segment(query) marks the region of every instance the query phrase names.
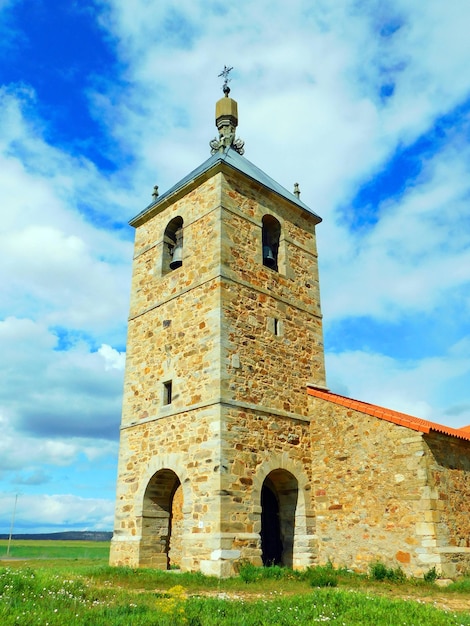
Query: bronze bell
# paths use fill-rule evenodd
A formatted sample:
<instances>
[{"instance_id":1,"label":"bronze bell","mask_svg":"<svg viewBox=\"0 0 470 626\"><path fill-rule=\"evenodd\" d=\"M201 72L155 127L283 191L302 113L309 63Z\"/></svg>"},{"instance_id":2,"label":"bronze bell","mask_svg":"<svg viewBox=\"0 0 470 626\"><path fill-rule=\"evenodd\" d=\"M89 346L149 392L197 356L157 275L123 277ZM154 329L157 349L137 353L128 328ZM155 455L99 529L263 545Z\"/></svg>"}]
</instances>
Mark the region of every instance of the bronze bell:
<instances>
[{"instance_id":1,"label":"bronze bell","mask_svg":"<svg viewBox=\"0 0 470 626\"><path fill-rule=\"evenodd\" d=\"M273 253L272 248L268 245L264 245L263 248L263 264L268 267L273 268L274 268L276 264L276 260Z\"/></svg>"},{"instance_id":2,"label":"bronze bell","mask_svg":"<svg viewBox=\"0 0 470 626\"><path fill-rule=\"evenodd\" d=\"M179 229L175 234L176 239L176 243L171 252L172 259L169 265L170 269L173 270L178 268L182 266L182 254L183 250L182 237L182 229Z\"/></svg>"}]
</instances>

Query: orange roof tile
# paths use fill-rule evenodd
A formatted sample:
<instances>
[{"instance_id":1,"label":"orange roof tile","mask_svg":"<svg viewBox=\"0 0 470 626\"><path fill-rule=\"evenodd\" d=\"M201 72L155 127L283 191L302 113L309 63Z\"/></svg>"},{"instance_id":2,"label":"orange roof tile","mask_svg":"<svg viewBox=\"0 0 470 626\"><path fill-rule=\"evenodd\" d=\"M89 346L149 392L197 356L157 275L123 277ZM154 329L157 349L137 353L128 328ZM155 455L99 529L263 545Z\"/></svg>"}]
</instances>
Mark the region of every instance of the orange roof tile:
<instances>
[{"instance_id":1,"label":"orange roof tile","mask_svg":"<svg viewBox=\"0 0 470 626\"><path fill-rule=\"evenodd\" d=\"M382 407L336 394L324 389L317 388L310 385L307 389L307 393L312 396L370 415L389 422L409 428L415 431L426 433L433 431L465 440L470 441L470 426L457 429L449 427Z\"/></svg>"}]
</instances>

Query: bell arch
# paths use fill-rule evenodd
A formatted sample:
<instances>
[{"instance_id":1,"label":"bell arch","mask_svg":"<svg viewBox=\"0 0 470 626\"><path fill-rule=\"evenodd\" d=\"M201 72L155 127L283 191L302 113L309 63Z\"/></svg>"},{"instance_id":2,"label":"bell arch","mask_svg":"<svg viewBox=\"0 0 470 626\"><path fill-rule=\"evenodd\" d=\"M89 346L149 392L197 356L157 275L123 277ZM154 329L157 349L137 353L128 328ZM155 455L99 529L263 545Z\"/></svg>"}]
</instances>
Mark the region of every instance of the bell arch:
<instances>
[{"instance_id":1,"label":"bell arch","mask_svg":"<svg viewBox=\"0 0 470 626\"><path fill-rule=\"evenodd\" d=\"M279 272L279 249L281 234L281 224L275 217L269 214L265 214L262 219L262 253L263 265Z\"/></svg>"},{"instance_id":2,"label":"bell arch","mask_svg":"<svg viewBox=\"0 0 470 626\"><path fill-rule=\"evenodd\" d=\"M156 472L148 482L143 496L141 536L139 565L155 567L159 569L169 569L171 565L179 565L181 561L183 528L183 489L179 478L173 470L164 468Z\"/></svg>"},{"instance_id":3,"label":"bell arch","mask_svg":"<svg viewBox=\"0 0 470 626\"><path fill-rule=\"evenodd\" d=\"M183 262L183 226L184 224L182 216L177 216L168 223L165 229L163 238L162 261L162 275L166 274L182 266Z\"/></svg>"}]
</instances>

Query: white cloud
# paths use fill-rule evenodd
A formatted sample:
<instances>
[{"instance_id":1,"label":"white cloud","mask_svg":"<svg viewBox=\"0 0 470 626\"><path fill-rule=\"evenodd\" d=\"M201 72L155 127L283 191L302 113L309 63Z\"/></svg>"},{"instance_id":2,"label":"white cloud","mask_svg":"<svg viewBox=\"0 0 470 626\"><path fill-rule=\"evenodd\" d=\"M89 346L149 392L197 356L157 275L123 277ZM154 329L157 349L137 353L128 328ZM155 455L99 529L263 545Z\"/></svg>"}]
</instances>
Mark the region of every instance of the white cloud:
<instances>
[{"instance_id":1,"label":"white cloud","mask_svg":"<svg viewBox=\"0 0 470 626\"><path fill-rule=\"evenodd\" d=\"M384 355L361 351L347 351L327 354L329 388L334 392L355 398L439 423L444 423L458 428L470 424L470 402L468 402L468 388L461 389L460 379L470 379L470 362L469 339L450 348L447 354L437 357L430 357L419 360L400 360Z\"/></svg>"},{"instance_id":2,"label":"white cloud","mask_svg":"<svg viewBox=\"0 0 470 626\"><path fill-rule=\"evenodd\" d=\"M40 436L22 433L15 429L15 425L4 415L0 413L0 426L2 434L0 441L0 476L6 472L15 471L21 471L23 476L32 474L38 476L44 466L55 467L64 467L71 466L80 455L85 455L91 462L109 455L115 455L117 451L117 443L112 441L80 437L69 437L71 438L44 435Z\"/></svg>"},{"instance_id":3,"label":"white cloud","mask_svg":"<svg viewBox=\"0 0 470 626\"><path fill-rule=\"evenodd\" d=\"M443 19L435 2L417 9L400 2L387 11L379 4L317 2L314 6L297 3L287 5L277 2L238 3L211 11L204 2L181 2L176 10L172 2L134 2L130 11L122 2L108 2L102 24L116 37L127 75L134 87L114 107L114 119L118 114L122 123L113 127L140 154L154 162L167 186L188 171L188 154L197 165L197 146L205 147L211 131L216 77L221 68L220 44L223 40L224 57L235 64L238 79L231 84L240 106L240 133L247 139L247 155L282 181L300 177L311 185L309 196L321 202L323 215L348 187L348 181L371 171L384 156L400 142L409 142L426 129L435 116L463 98L470 84L467 71L460 71L469 46L458 17L458 8L463 11L466 3L459 2ZM397 91L387 105L380 103L379 88L392 72ZM380 26L397 18L404 25L391 36L379 36ZM433 61L436 50L449 49L454 53L444 66ZM279 146L292 145L288 164L279 154ZM182 40L176 38L168 23L176 24L178 16L185 22L178 24ZM168 160L168 150L180 158ZM157 137L160 150L154 150ZM164 139L171 132L169 144Z\"/></svg>"},{"instance_id":4,"label":"white cloud","mask_svg":"<svg viewBox=\"0 0 470 626\"><path fill-rule=\"evenodd\" d=\"M124 370L125 364L125 352L120 352L109 346L103 343L98 351L98 353L105 359L105 369L107 370L111 369Z\"/></svg>"},{"instance_id":5,"label":"white cloud","mask_svg":"<svg viewBox=\"0 0 470 626\"><path fill-rule=\"evenodd\" d=\"M0 228L0 246L3 252L0 258L2 309L7 314L22 315L26 307L31 315L46 322L94 332L107 330L110 339L115 338L117 329L122 333L127 311L130 276L131 242L120 239L110 228L96 227L81 214L81 207L86 206L91 213L103 216L119 201L117 216L125 214L125 193L121 199L110 181L85 160L73 157L47 144L38 127L26 119L27 108L31 106L31 93L22 89L12 94L4 90L0 95L0 113L5 116L0 132L0 187L8 202Z\"/></svg>"},{"instance_id":6,"label":"white cloud","mask_svg":"<svg viewBox=\"0 0 470 626\"><path fill-rule=\"evenodd\" d=\"M108 352L108 361L102 354L90 351L87 345L80 341L65 351L56 349L57 337L44 326L29 320L8 319L0 323L0 351L3 357L0 367L0 379L4 381L0 406L0 414L26 436L36 435L45 438L74 437L78 438L117 439L120 415L122 383L122 371L109 365L110 355L116 362L117 356Z\"/></svg>"},{"instance_id":7,"label":"white cloud","mask_svg":"<svg viewBox=\"0 0 470 626\"><path fill-rule=\"evenodd\" d=\"M403 0L365 2L246 0L231 4L196 0L108 1L99 3L101 28L120 58L111 75L101 75L95 66L93 86L80 87L102 132L101 155L111 160L116 171L105 171L77 152L77 146L54 144L52 123L39 113L46 109L31 86L16 84L0 88L0 187L2 191L0 321L0 470L18 473L18 481L32 486L46 480L51 467L72 467L78 458L98 459L115 452L118 428L132 251L131 233L123 223L150 202L154 183L163 192L210 155L208 141L215 135L214 102L221 94L217 77L224 64L234 64L232 95L239 101L239 134L246 142L246 156L289 189L299 181L303 200L325 219L318 229L322 300L325 328L355 316L405 323L408 318L422 314L444 333L453 319L462 320L470 307L470 242L468 218L470 158L464 115L458 108L470 92L470 39L466 31L467 1L413 3ZM327 354L328 380L338 391L437 421L469 422L467 341L465 324L453 332L448 352L405 361L379 350L354 352L345 345L338 354ZM431 130L439 117L447 114L440 148L431 141L419 178L410 178L402 196L387 199L377 207L376 223L361 225L348 207L360 186L374 179L394 155ZM64 510L70 505L79 520L111 521L107 503L52 495L46 506L58 516L44 514L45 502L29 502L43 524L69 523ZM0 0L0 11L15 4Z\"/></svg>"},{"instance_id":8,"label":"white cloud","mask_svg":"<svg viewBox=\"0 0 470 626\"><path fill-rule=\"evenodd\" d=\"M90 243L73 234L66 234L51 226L30 225L20 231L5 233L4 238L0 237L0 245L5 253L2 269L9 278L7 294L20 294L20 305L24 305L24 299L32 296L36 301L36 313L50 324L59 324L73 328L90 329L99 329L116 324L116 314L122 326L128 302L128 288L122 289L123 280L129 284L130 277L129 270L99 259L99 250L90 248ZM15 297L10 295L10 301Z\"/></svg>"},{"instance_id":9,"label":"white cloud","mask_svg":"<svg viewBox=\"0 0 470 626\"><path fill-rule=\"evenodd\" d=\"M53 529L62 530L109 530L113 524L114 503L110 500L95 498L84 498L68 494L35 495L19 493L17 501L14 532L44 532ZM0 526L7 528L12 517L15 504L15 494L0 493L0 521Z\"/></svg>"},{"instance_id":10,"label":"white cloud","mask_svg":"<svg viewBox=\"0 0 470 626\"><path fill-rule=\"evenodd\" d=\"M379 318L395 319L403 314L417 311L430 312L449 298L449 293L463 286L470 287L470 231L467 205L470 192L470 149L458 150L451 146L434 156L425 166L423 177L407 190L403 197L387 201L379 210L379 221L365 232L358 231L349 237L348 244L342 248L320 245L323 305L327 325L338 318L354 315L373 315Z\"/></svg>"}]
</instances>

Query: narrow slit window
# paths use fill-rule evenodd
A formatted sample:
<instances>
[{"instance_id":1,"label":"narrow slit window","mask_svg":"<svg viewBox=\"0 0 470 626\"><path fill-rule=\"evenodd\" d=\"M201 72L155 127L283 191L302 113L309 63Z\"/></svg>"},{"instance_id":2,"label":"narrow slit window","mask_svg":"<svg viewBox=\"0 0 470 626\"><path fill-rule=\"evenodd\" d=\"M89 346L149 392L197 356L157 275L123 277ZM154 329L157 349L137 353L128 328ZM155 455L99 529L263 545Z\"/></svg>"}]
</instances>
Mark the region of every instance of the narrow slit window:
<instances>
[{"instance_id":1,"label":"narrow slit window","mask_svg":"<svg viewBox=\"0 0 470 626\"><path fill-rule=\"evenodd\" d=\"M164 383L163 384L163 404L166 405L170 405L172 402L172 381L168 381Z\"/></svg>"},{"instance_id":2,"label":"narrow slit window","mask_svg":"<svg viewBox=\"0 0 470 626\"><path fill-rule=\"evenodd\" d=\"M274 317L273 324L273 331L275 336L278 336L279 334L280 329L279 328L279 319L275 318Z\"/></svg>"}]
</instances>

